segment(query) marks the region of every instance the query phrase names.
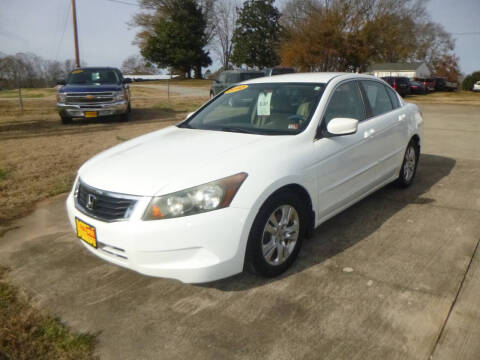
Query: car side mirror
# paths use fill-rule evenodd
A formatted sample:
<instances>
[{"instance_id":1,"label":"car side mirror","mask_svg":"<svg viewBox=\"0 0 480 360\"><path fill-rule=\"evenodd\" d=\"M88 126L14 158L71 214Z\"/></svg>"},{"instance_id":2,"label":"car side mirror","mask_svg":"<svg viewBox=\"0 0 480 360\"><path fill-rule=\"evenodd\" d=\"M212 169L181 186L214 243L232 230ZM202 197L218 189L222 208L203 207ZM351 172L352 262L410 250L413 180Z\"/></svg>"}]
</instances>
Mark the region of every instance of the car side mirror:
<instances>
[{"instance_id":1,"label":"car side mirror","mask_svg":"<svg viewBox=\"0 0 480 360\"><path fill-rule=\"evenodd\" d=\"M335 118L330 120L330 121L327 125L327 129L328 133L335 136L339 136L353 134L357 132L358 128L358 120L351 118Z\"/></svg>"},{"instance_id":2,"label":"car side mirror","mask_svg":"<svg viewBox=\"0 0 480 360\"><path fill-rule=\"evenodd\" d=\"M56 83L58 85L66 85L66 81L64 80L57 80Z\"/></svg>"},{"instance_id":3,"label":"car side mirror","mask_svg":"<svg viewBox=\"0 0 480 360\"><path fill-rule=\"evenodd\" d=\"M128 84L132 83L132 79L130 78L124 78L123 81L124 84Z\"/></svg>"},{"instance_id":4,"label":"car side mirror","mask_svg":"<svg viewBox=\"0 0 480 360\"><path fill-rule=\"evenodd\" d=\"M219 83L221 82L217 79L213 79L213 82L218 84Z\"/></svg>"}]
</instances>

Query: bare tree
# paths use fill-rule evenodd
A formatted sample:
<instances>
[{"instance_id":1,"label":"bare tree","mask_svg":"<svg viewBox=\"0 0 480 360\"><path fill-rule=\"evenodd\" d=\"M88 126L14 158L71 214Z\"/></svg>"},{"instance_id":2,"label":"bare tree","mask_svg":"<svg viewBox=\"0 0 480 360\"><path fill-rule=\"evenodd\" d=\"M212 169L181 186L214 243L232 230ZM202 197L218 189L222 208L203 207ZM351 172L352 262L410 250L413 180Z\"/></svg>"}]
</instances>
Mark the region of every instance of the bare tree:
<instances>
[{"instance_id":1,"label":"bare tree","mask_svg":"<svg viewBox=\"0 0 480 360\"><path fill-rule=\"evenodd\" d=\"M123 61L121 70L124 74L139 75L154 74L159 73L157 69L154 65L150 63L145 61L143 57L139 55L131 55Z\"/></svg>"},{"instance_id":2,"label":"bare tree","mask_svg":"<svg viewBox=\"0 0 480 360\"><path fill-rule=\"evenodd\" d=\"M233 50L233 43L232 41L237 19L238 3L234 0L228 0L215 3L214 14L215 24L213 41L212 42L212 49L221 60L222 68L227 71L231 66L230 61Z\"/></svg>"},{"instance_id":3,"label":"bare tree","mask_svg":"<svg viewBox=\"0 0 480 360\"><path fill-rule=\"evenodd\" d=\"M15 56L6 56L0 60L0 77L15 84L18 88L19 104L23 115L23 103L21 91L22 86L25 79L25 74L31 73L31 67L20 58Z\"/></svg>"},{"instance_id":4,"label":"bare tree","mask_svg":"<svg viewBox=\"0 0 480 360\"><path fill-rule=\"evenodd\" d=\"M64 79L65 75L64 69L61 62L54 60L49 60L51 61L47 61L46 68L46 79L48 83L48 84L53 85L59 80Z\"/></svg>"}]
</instances>

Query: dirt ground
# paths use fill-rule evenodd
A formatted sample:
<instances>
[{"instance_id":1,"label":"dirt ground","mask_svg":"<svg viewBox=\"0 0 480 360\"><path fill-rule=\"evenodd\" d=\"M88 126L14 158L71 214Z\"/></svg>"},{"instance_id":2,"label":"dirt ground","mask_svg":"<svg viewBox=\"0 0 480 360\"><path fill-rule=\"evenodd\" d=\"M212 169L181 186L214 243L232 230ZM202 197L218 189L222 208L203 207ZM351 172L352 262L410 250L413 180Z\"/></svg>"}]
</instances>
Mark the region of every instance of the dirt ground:
<instances>
[{"instance_id":1,"label":"dirt ground","mask_svg":"<svg viewBox=\"0 0 480 360\"><path fill-rule=\"evenodd\" d=\"M11 269L8 280L33 295L38 306L63 319L76 330L99 334L98 352L102 359L183 359L187 358L264 359L446 359L478 360L480 352L480 311L477 304L480 293L480 119L479 106L465 105L463 94L447 95L454 104L442 104L438 97L429 103L425 100L432 94L418 100L416 96L408 99L419 103L425 119L425 135L417 177L413 187L403 191L389 185L319 227L312 238L306 242L294 267L279 278L267 280L244 274L209 284L192 286L166 279L149 278L104 262L88 253L77 240L66 218L64 206L65 195L59 195L41 203L31 215L9 224L13 229L5 234L0 242L0 262ZM77 167L94 152L134 136L171 123L185 115L180 111L172 113L159 93L155 93L156 107L148 107L142 117L125 124L115 123L101 124L85 123L64 127L47 111L42 122L24 115L24 121L0 121L0 168L7 170L0 183L0 198L22 196L26 186L33 186L38 182L44 198L57 177L63 174L65 186ZM8 209L21 208L37 195L33 190L23 201L13 205L7 201L0 205ZM135 101L150 101L146 92ZM185 111L190 102L182 98Z\"/></svg>"}]
</instances>

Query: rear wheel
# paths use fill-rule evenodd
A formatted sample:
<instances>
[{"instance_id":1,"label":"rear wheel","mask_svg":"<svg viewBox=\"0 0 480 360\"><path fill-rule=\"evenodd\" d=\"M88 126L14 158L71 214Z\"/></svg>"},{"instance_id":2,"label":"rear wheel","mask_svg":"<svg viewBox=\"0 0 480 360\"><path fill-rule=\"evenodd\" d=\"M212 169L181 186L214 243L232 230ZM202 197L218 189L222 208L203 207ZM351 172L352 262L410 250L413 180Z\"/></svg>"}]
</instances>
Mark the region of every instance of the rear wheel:
<instances>
[{"instance_id":1,"label":"rear wheel","mask_svg":"<svg viewBox=\"0 0 480 360\"><path fill-rule=\"evenodd\" d=\"M279 275L289 268L296 258L300 250L304 233L306 228L307 210L304 204L294 194L286 193L281 193L269 199L265 203L261 208L255 219L250 232L247 246L246 261L246 270L268 277L273 277Z\"/></svg>"},{"instance_id":2,"label":"rear wheel","mask_svg":"<svg viewBox=\"0 0 480 360\"><path fill-rule=\"evenodd\" d=\"M416 172L419 156L419 147L416 141L413 138L409 143L407 147L402 165L399 176L398 181L399 186L404 188L409 187L412 183Z\"/></svg>"}]
</instances>

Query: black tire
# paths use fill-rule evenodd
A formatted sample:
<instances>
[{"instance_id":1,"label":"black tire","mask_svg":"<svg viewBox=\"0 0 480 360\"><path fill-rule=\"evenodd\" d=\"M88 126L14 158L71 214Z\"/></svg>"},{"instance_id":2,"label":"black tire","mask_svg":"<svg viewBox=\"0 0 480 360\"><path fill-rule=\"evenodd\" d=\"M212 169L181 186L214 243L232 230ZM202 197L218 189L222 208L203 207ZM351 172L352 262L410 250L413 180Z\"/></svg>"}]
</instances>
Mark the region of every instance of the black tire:
<instances>
[{"instance_id":1,"label":"black tire","mask_svg":"<svg viewBox=\"0 0 480 360\"><path fill-rule=\"evenodd\" d=\"M409 143L405 152L404 157L402 164L397 182L401 188L406 188L410 186L413 182L418 164L420 153L420 149L418 144L415 139L411 139ZM412 155L414 160L414 164L412 164Z\"/></svg>"},{"instance_id":2,"label":"black tire","mask_svg":"<svg viewBox=\"0 0 480 360\"><path fill-rule=\"evenodd\" d=\"M118 116L118 120L121 122L127 122L129 119L129 112L122 114Z\"/></svg>"},{"instance_id":3,"label":"black tire","mask_svg":"<svg viewBox=\"0 0 480 360\"><path fill-rule=\"evenodd\" d=\"M63 124L71 124L73 120L71 117L61 116L61 120Z\"/></svg>"},{"instance_id":4,"label":"black tire","mask_svg":"<svg viewBox=\"0 0 480 360\"><path fill-rule=\"evenodd\" d=\"M302 244L302 240L306 234L308 218L308 211L305 202L293 193L281 192L268 199L261 207L253 223L249 236L246 253L245 264L245 270L251 273L258 274L267 277L275 277L287 270L295 260L298 255ZM283 206L289 206L294 208L298 217L298 237L286 259L282 263L275 265L268 263L262 251L262 244L267 245L272 242L274 237L270 236L269 242L265 243L267 235L264 231L271 216L276 216L275 213ZM276 250L278 253L278 248L271 253L274 255ZM293 224L293 220L290 224Z\"/></svg>"}]
</instances>

